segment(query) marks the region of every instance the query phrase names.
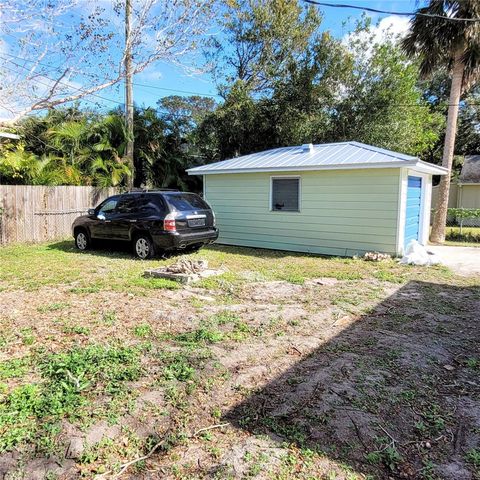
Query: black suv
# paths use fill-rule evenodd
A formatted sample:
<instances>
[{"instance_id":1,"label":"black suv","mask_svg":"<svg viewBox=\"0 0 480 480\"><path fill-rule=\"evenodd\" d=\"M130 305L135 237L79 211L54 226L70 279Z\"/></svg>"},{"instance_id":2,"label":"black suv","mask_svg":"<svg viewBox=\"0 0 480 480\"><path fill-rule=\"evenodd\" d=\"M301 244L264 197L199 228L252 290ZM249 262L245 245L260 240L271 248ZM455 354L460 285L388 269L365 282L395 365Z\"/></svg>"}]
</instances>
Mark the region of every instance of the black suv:
<instances>
[{"instance_id":1,"label":"black suv","mask_svg":"<svg viewBox=\"0 0 480 480\"><path fill-rule=\"evenodd\" d=\"M197 251L201 246L214 242L218 237L218 230L215 225L215 216L209 205L199 195L173 190L150 190L152 191L131 192L110 197L105 200L96 208L88 210L88 215L79 217L74 222L72 226L76 247L81 250L87 250L95 240L115 240L131 242L136 256L142 259L150 258L156 254L176 250Z\"/></svg>"}]
</instances>

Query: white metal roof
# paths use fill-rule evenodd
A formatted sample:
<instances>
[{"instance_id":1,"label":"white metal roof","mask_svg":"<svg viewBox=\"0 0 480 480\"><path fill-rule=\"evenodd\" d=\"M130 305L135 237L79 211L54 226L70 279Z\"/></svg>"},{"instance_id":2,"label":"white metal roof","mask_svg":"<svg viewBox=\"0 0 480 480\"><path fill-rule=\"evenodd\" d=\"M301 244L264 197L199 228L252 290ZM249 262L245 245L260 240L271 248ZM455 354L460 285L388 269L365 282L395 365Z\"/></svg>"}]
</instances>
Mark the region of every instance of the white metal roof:
<instances>
[{"instance_id":1,"label":"white metal roof","mask_svg":"<svg viewBox=\"0 0 480 480\"><path fill-rule=\"evenodd\" d=\"M266 172L299 171L331 169L388 168L410 167L422 172L440 175L446 174L447 170L441 167L421 161L415 157L352 141L339 143L321 144L310 146L303 146L283 147L242 156L232 159L192 168L187 170L189 175Z\"/></svg>"}]
</instances>

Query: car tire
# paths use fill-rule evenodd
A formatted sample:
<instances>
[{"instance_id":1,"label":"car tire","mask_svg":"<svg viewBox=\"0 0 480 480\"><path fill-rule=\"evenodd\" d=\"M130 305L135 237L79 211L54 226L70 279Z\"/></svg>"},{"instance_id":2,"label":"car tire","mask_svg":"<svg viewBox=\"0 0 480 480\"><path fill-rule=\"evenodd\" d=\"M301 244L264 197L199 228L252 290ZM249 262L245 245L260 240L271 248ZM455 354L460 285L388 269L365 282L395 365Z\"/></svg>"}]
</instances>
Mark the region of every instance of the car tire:
<instances>
[{"instance_id":1,"label":"car tire","mask_svg":"<svg viewBox=\"0 0 480 480\"><path fill-rule=\"evenodd\" d=\"M136 236L133 242L133 249L135 257L136 257L142 260L146 260L151 258L154 256L155 252L154 244L149 236L144 234L141 234Z\"/></svg>"},{"instance_id":2,"label":"car tire","mask_svg":"<svg viewBox=\"0 0 480 480\"><path fill-rule=\"evenodd\" d=\"M82 229L75 231L75 245L78 250L83 251L88 250L91 246L91 241L88 234L86 230Z\"/></svg>"}]
</instances>

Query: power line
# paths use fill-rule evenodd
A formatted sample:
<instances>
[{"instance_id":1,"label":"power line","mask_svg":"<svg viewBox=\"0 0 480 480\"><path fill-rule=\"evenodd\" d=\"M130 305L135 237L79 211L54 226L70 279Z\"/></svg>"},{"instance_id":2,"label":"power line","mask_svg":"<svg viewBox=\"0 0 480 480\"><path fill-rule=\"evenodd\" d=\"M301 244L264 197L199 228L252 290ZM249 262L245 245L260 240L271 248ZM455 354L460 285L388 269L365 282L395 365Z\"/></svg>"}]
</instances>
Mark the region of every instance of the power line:
<instances>
[{"instance_id":1,"label":"power line","mask_svg":"<svg viewBox=\"0 0 480 480\"><path fill-rule=\"evenodd\" d=\"M83 93L88 96L93 96L106 101L119 105L123 107L124 103L99 95L96 93L91 93L83 89L71 85L64 82L59 81L58 84L63 85L67 87ZM443 108L454 106L480 106L480 103L464 101L457 104L443 103L436 106ZM388 107L427 107L433 105L412 103L413 104L387 103ZM28 67L23 66L16 63L12 60L5 58L0 55L0 59L7 61L20 68L27 70L29 70ZM48 87L52 87L52 85L41 81L35 78L35 82ZM78 100L81 100L97 105L97 103L84 97ZM153 108L151 107L135 107L139 110L146 111ZM55 80L43 74L39 74L44 78L55 83ZM15 73L19 72L3 64L3 67Z\"/></svg>"},{"instance_id":2,"label":"power line","mask_svg":"<svg viewBox=\"0 0 480 480\"><path fill-rule=\"evenodd\" d=\"M150 85L134 82L133 83L134 86L145 87L149 88L177 93L193 95L206 96L216 98L221 97L220 95L200 92L189 91L156 86L157 85ZM31 63L35 63L47 67L52 67L52 71L60 71L62 67L54 67L48 64L27 59L23 57L16 56L6 52L2 52L2 55L6 55L15 59ZM81 76L86 76L92 78L99 78L95 75L86 73L76 72L75 73ZM108 81L111 79L103 78L102 80Z\"/></svg>"},{"instance_id":3,"label":"power line","mask_svg":"<svg viewBox=\"0 0 480 480\"><path fill-rule=\"evenodd\" d=\"M39 73L40 76L52 82L65 86L69 88L83 93L87 95L93 96L101 99L107 101L123 106L124 104L121 102L104 97L94 93L87 92L87 91L69 84L59 81L57 81L43 74ZM22 69L29 70L28 68L18 64L11 60L4 57L0 56L0 59L11 63L17 67ZM40 84L52 88L52 84L48 84L37 79L34 81ZM7 66L3 65L2 67L15 73L19 72ZM82 100L92 103L96 105L96 103L83 97Z\"/></svg>"},{"instance_id":4,"label":"power line","mask_svg":"<svg viewBox=\"0 0 480 480\"><path fill-rule=\"evenodd\" d=\"M74 90L85 94L85 96L92 96L115 104L123 107L124 103L119 101L108 98L100 95L96 93L92 93L64 82L59 81L59 82L43 74L39 73L40 76L54 83L56 82L61 85ZM26 70L30 70L28 68L18 64L11 60L5 58L0 55L0 59L7 61L18 67ZM95 102L84 97L77 99L83 101L97 105L98 102ZM52 85L41 81L37 79L35 79L36 82L47 87L52 87ZM142 107L136 106L135 108L142 111L147 111L153 107ZM7 66L3 65L2 69L4 68L15 73L19 72Z\"/></svg>"},{"instance_id":5,"label":"power line","mask_svg":"<svg viewBox=\"0 0 480 480\"><path fill-rule=\"evenodd\" d=\"M320 6L336 8L343 8L361 10L375 13L379 13L400 16L420 16L432 18L436 18L449 21L468 22L480 22L480 18L470 18L450 17L442 15L434 14L430 14L417 11L418 12L403 12L383 10L363 6L344 4L337 4L322 2L315 0L303 0L304 2L315 5Z\"/></svg>"},{"instance_id":6,"label":"power line","mask_svg":"<svg viewBox=\"0 0 480 480\"><path fill-rule=\"evenodd\" d=\"M148 85L134 82L133 85L136 86L151 88L161 90L187 94L194 95L205 96L217 98L221 97L221 96L217 94L213 94L197 92L181 90L155 86L153 85Z\"/></svg>"}]
</instances>

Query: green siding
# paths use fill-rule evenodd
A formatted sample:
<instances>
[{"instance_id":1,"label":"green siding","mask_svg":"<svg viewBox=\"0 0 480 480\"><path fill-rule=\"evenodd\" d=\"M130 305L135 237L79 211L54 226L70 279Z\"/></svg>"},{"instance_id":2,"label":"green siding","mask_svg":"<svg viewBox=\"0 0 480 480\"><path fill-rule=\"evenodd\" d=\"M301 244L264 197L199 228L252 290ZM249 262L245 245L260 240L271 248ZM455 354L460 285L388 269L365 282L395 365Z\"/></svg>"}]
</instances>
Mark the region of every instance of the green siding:
<instances>
[{"instance_id":1,"label":"green siding","mask_svg":"<svg viewBox=\"0 0 480 480\"><path fill-rule=\"evenodd\" d=\"M267 173L229 174L205 175L205 190L206 198L215 211L220 232L218 243L246 246L348 256L374 250L396 254L396 243L400 169L366 169L362 170L331 170L312 172L289 172L288 176L297 176L301 177L300 200L300 212L270 212L270 176L283 176Z\"/></svg>"}]
</instances>

